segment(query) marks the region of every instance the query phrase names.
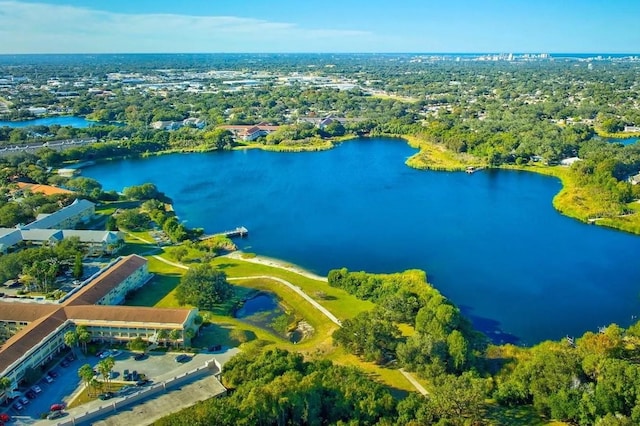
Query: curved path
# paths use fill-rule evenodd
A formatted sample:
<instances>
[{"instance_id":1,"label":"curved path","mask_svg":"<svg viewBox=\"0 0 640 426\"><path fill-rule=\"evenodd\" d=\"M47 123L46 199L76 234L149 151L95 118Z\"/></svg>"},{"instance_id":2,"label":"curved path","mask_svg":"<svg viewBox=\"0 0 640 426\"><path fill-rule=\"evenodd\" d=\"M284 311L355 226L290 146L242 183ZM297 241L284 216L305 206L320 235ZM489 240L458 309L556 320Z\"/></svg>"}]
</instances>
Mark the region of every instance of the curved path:
<instances>
[{"instance_id":1,"label":"curved path","mask_svg":"<svg viewBox=\"0 0 640 426\"><path fill-rule=\"evenodd\" d=\"M276 281L288 287L299 295L311 304L333 322L339 326L342 325L341 321L327 309L309 296L299 287L283 279L277 277L265 275L258 275L256 276L249 276L228 278L229 281L235 280L262 279L268 279ZM327 279L316 275L298 268L291 267L276 260L258 257L247 259L242 258L240 252L235 252L225 256L235 259L261 264L291 271L300 275L313 279L326 282ZM409 381L420 394L424 395L428 395L426 389L415 379L411 373L407 372L403 369L400 369L401 374ZM173 266L189 270L188 266L173 262L156 255L151 257Z\"/></svg>"},{"instance_id":2,"label":"curved path","mask_svg":"<svg viewBox=\"0 0 640 426\"><path fill-rule=\"evenodd\" d=\"M328 282L327 277L320 276L296 266L293 266L277 259L270 258L262 256L243 257L244 253L241 251L235 251L223 256L229 258L262 265L269 266L289 271L308 278L319 281Z\"/></svg>"},{"instance_id":3,"label":"curved path","mask_svg":"<svg viewBox=\"0 0 640 426\"><path fill-rule=\"evenodd\" d=\"M228 278L229 281L235 280L260 279L268 279L276 281L288 287L299 295L311 304L333 322L341 327L341 321L334 315L328 310L313 299L300 288L285 280L277 277L264 275L259 275L257 276L251 276Z\"/></svg>"}]
</instances>

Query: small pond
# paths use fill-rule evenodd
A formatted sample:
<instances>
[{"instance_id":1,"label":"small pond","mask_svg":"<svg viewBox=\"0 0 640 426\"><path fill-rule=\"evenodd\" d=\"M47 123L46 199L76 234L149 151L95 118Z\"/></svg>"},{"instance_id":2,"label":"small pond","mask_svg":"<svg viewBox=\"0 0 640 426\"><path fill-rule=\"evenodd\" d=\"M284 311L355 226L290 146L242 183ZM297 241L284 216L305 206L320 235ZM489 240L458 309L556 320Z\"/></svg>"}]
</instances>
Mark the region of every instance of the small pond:
<instances>
[{"instance_id":1,"label":"small pond","mask_svg":"<svg viewBox=\"0 0 640 426\"><path fill-rule=\"evenodd\" d=\"M253 297L245 301L241 307L235 312L235 317L243 321L266 330L275 334L287 337L293 342L296 343L302 339L302 334L298 332L288 333L283 330L287 328L289 316L280 306L277 299L273 294L261 292Z\"/></svg>"}]
</instances>

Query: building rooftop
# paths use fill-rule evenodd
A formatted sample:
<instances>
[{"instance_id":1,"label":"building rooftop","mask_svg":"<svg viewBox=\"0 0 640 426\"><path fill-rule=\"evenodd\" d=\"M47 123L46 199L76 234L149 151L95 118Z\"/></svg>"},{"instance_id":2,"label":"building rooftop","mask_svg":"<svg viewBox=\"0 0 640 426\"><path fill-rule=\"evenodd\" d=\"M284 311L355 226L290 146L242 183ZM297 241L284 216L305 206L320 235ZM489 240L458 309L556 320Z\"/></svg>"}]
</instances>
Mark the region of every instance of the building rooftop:
<instances>
[{"instance_id":1,"label":"building rooftop","mask_svg":"<svg viewBox=\"0 0 640 426\"><path fill-rule=\"evenodd\" d=\"M92 285L87 285L66 301L65 305L69 306L80 305L94 305L135 271L147 262L145 258L134 254L126 257L119 261L93 281Z\"/></svg>"},{"instance_id":2,"label":"building rooftop","mask_svg":"<svg viewBox=\"0 0 640 426\"><path fill-rule=\"evenodd\" d=\"M67 321L88 322L100 322L138 324L143 323L153 324L154 327L178 328L187 321L192 311L188 309L162 309L147 307L138 307L99 305L94 304L119 285L134 272L146 263L146 259L135 254L126 257L113 264L110 268L62 304L47 304L6 302L0 301L0 320L5 321L24 322L29 323L0 347L0 373L6 369L36 346Z\"/></svg>"},{"instance_id":3,"label":"building rooftop","mask_svg":"<svg viewBox=\"0 0 640 426\"><path fill-rule=\"evenodd\" d=\"M67 219L83 212L86 210L95 206L95 204L87 200L81 199L76 199L72 204L53 213L45 216L22 227L22 229L46 229L56 227L61 222Z\"/></svg>"}]
</instances>

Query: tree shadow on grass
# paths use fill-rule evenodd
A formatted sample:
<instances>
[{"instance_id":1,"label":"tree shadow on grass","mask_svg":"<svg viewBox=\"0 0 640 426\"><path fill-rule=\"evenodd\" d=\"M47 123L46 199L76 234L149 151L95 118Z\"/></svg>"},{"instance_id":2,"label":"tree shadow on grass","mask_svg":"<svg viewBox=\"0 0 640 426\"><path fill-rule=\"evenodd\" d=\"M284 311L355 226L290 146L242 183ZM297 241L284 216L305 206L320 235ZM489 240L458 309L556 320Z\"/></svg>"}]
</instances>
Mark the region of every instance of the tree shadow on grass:
<instances>
[{"instance_id":1,"label":"tree shadow on grass","mask_svg":"<svg viewBox=\"0 0 640 426\"><path fill-rule=\"evenodd\" d=\"M229 263L218 263L220 264L216 264L216 268L223 270L239 266L237 264Z\"/></svg>"},{"instance_id":2,"label":"tree shadow on grass","mask_svg":"<svg viewBox=\"0 0 640 426\"><path fill-rule=\"evenodd\" d=\"M243 343L253 341L257 339L256 334L252 331L238 328L231 324L211 324L206 324L201 327L198 335L192 340L192 344L194 347L207 348L218 345L225 347L236 347Z\"/></svg>"}]
</instances>

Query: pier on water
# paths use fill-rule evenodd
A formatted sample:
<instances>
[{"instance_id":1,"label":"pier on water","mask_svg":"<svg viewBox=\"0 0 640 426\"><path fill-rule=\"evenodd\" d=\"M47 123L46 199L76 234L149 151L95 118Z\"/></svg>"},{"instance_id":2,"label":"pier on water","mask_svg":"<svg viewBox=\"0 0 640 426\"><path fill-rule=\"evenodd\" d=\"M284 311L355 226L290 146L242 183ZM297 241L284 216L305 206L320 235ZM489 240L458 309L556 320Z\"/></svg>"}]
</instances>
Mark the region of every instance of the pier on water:
<instances>
[{"instance_id":1,"label":"pier on water","mask_svg":"<svg viewBox=\"0 0 640 426\"><path fill-rule=\"evenodd\" d=\"M205 240L217 236L222 235L229 238L234 238L239 237L243 238L248 236L248 230L245 226L241 226L231 230L225 231L213 234L207 234L203 235L198 239Z\"/></svg>"}]
</instances>

